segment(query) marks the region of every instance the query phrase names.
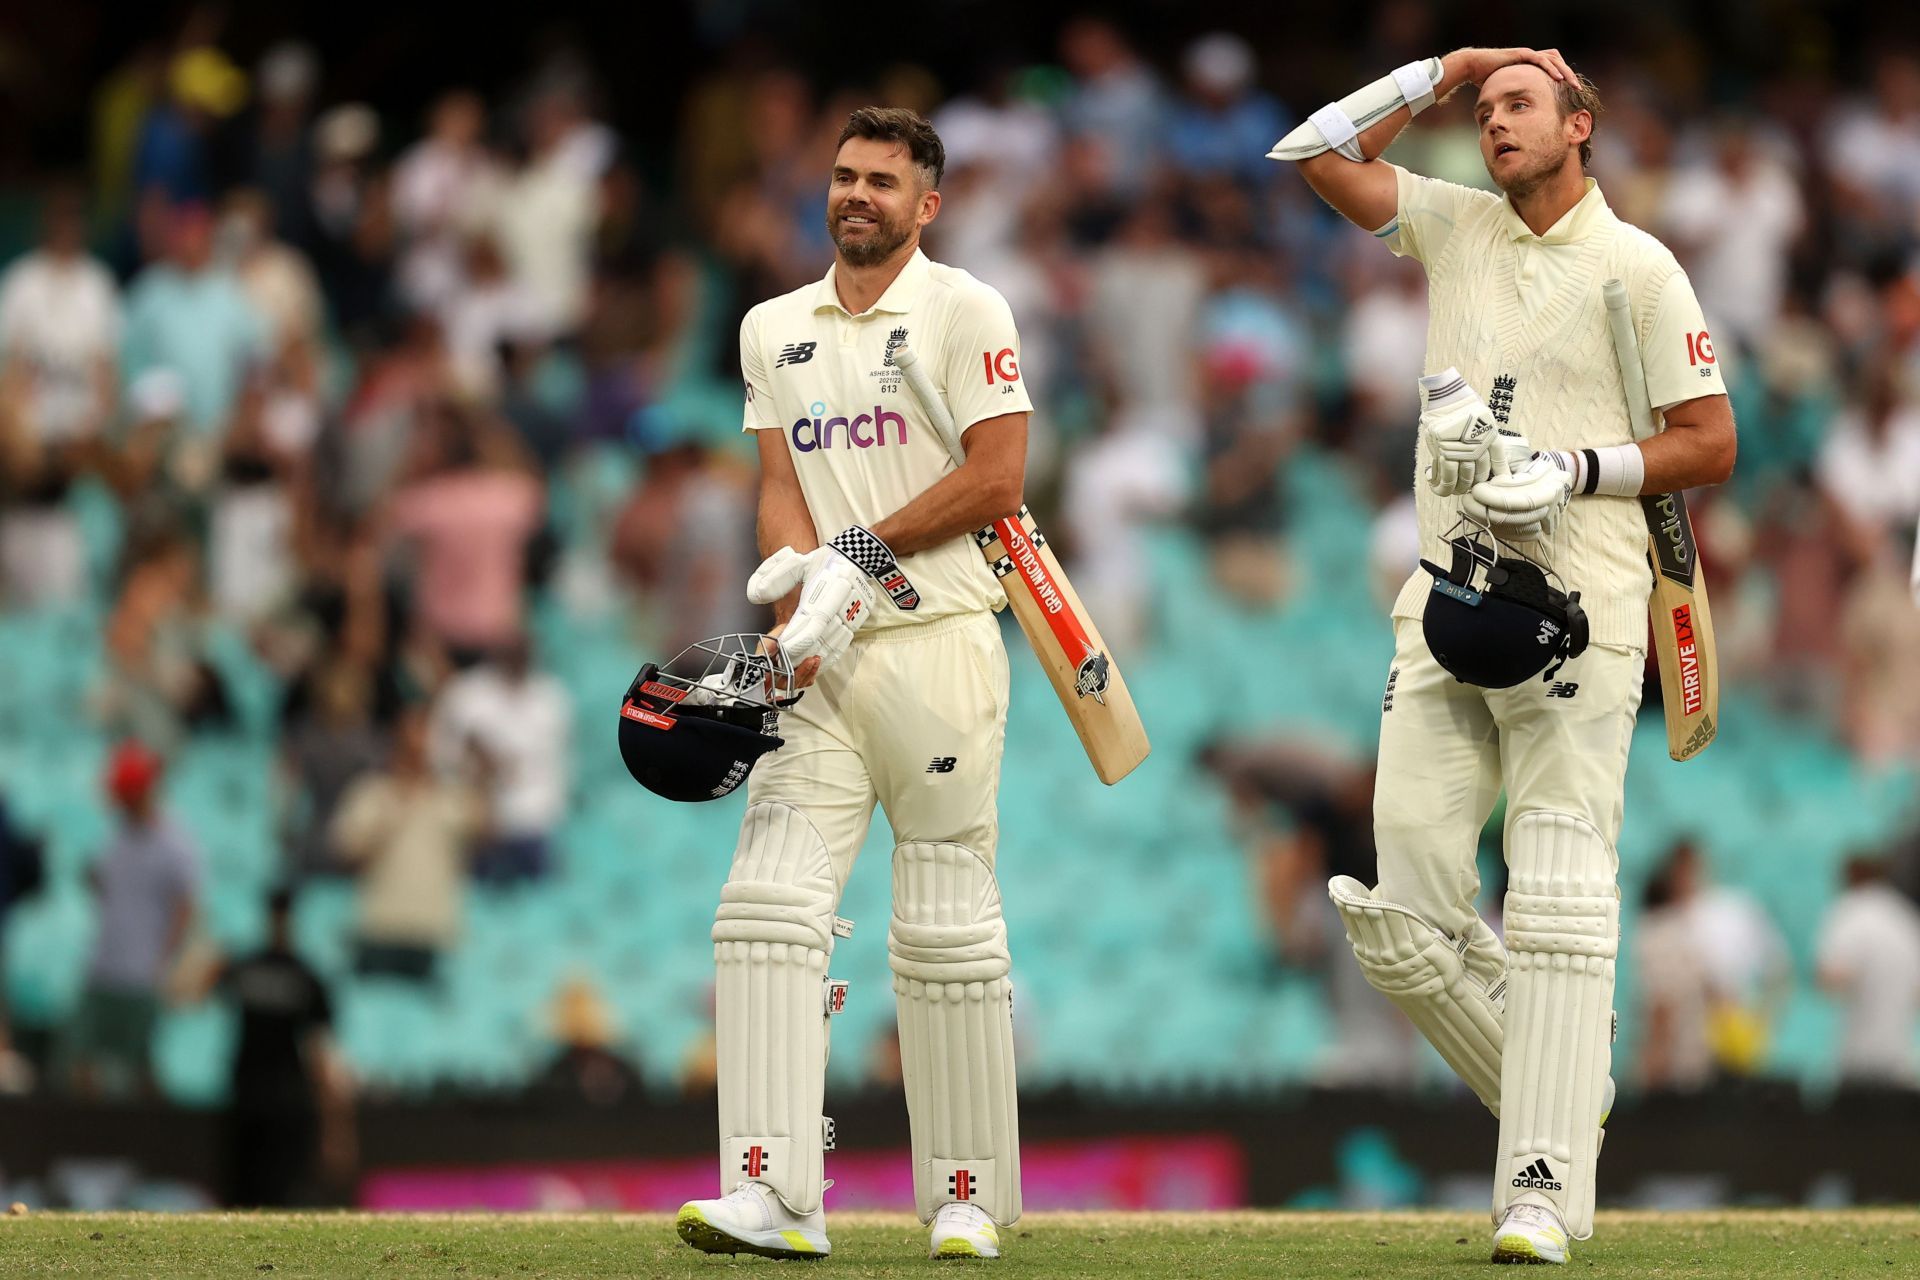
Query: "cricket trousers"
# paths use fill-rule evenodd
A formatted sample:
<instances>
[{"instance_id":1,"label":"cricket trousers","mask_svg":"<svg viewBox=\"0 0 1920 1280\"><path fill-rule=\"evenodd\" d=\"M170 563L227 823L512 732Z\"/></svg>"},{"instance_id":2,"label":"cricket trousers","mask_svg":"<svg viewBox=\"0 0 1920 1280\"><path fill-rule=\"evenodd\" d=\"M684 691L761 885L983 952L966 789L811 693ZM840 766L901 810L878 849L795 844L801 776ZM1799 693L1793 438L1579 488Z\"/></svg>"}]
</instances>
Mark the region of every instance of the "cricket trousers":
<instances>
[{"instance_id":1,"label":"cricket trousers","mask_svg":"<svg viewBox=\"0 0 1920 1280\"><path fill-rule=\"evenodd\" d=\"M717 1045L723 1187L751 1171L803 1214L819 1207L824 1186L821 1109L829 1018L843 1003L845 988L825 973L840 922L834 914L878 804L893 832L893 909L888 936L913 1145L916 1203L924 1220L950 1200L976 1202L1004 1225L1019 1216L1018 1143L1011 1032L1009 956L994 867L998 831L997 796L1008 701L1008 665L996 618L981 612L863 633L781 719L782 748L762 758L749 778L747 814L715 927Z\"/></svg>"},{"instance_id":2,"label":"cricket trousers","mask_svg":"<svg viewBox=\"0 0 1920 1280\"><path fill-rule=\"evenodd\" d=\"M1418 619L1398 619L1394 663L1383 702L1375 798L1378 899L1409 909L1443 933L1499 1010L1498 1094L1488 1099L1501 1119L1492 1205L1496 1221L1516 1196L1532 1193L1550 1200L1576 1239L1591 1233L1602 1099L1611 1067L1613 974L1619 945L1617 840L1623 816L1624 778L1646 662L1641 650L1593 645L1552 674L1500 690L1459 683L1432 658ZM1510 877L1503 907L1504 944L1476 914L1478 836L1503 788L1508 796L1502 843Z\"/></svg>"}]
</instances>

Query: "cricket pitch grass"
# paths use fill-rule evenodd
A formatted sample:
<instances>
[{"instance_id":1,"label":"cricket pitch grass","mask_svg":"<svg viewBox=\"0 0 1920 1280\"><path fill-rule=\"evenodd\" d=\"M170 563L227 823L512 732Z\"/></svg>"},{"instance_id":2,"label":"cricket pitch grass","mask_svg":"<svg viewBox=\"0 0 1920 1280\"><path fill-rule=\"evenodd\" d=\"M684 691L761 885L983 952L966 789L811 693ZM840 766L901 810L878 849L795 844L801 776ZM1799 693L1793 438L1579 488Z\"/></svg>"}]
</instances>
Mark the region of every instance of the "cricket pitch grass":
<instances>
[{"instance_id":1,"label":"cricket pitch grass","mask_svg":"<svg viewBox=\"0 0 1920 1280\"><path fill-rule=\"evenodd\" d=\"M997 1263L929 1261L924 1230L906 1214L841 1214L830 1219L833 1256L816 1264L697 1254L678 1240L666 1215L371 1215L350 1213L154 1215L38 1213L0 1219L0 1275L25 1276L416 1277L654 1277L750 1275L894 1277L986 1268L1007 1276L1235 1278L1366 1277L1460 1277L1489 1273L1490 1225L1484 1215L1445 1213L1030 1214L1004 1233L1006 1256ZM1583 1277L1920 1277L1920 1209L1853 1211L1602 1212L1595 1239L1577 1247L1568 1272Z\"/></svg>"}]
</instances>

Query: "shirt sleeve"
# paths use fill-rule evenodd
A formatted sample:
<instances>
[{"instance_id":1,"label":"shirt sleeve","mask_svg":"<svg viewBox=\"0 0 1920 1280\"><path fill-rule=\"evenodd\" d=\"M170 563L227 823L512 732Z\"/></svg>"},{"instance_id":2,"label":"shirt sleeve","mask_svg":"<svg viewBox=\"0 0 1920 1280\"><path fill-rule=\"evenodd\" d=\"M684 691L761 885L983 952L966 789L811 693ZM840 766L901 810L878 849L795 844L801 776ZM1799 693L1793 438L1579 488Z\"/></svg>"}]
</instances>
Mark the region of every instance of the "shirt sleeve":
<instances>
[{"instance_id":1,"label":"shirt sleeve","mask_svg":"<svg viewBox=\"0 0 1920 1280\"><path fill-rule=\"evenodd\" d=\"M1707 396L1726 394L1726 388L1706 320L1686 273L1676 266L1654 297L1651 326L1641 353L1650 403L1661 411L1679 403Z\"/></svg>"},{"instance_id":2,"label":"shirt sleeve","mask_svg":"<svg viewBox=\"0 0 1920 1280\"><path fill-rule=\"evenodd\" d=\"M1418 175L1398 166L1391 166L1395 170L1398 192L1396 216L1390 223L1372 232L1397 256L1414 258L1429 267L1440 258L1457 223L1474 204L1493 198L1489 194L1460 185Z\"/></svg>"},{"instance_id":3,"label":"shirt sleeve","mask_svg":"<svg viewBox=\"0 0 1920 1280\"><path fill-rule=\"evenodd\" d=\"M1020 367L1020 342L1010 307L998 292L982 284L957 292L954 316L942 354L943 378L950 411L960 433L980 421L1007 414L1033 410Z\"/></svg>"},{"instance_id":4,"label":"shirt sleeve","mask_svg":"<svg viewBox=\"0 0 1920 1280\"><path fill-rule=\"evenodd\" d=\"M768 372L759 340L758 308L749 312L740 325L740 362L744 383L743 432L777 428L782 425L776 419Z\"/></svg>"}]
</instances>

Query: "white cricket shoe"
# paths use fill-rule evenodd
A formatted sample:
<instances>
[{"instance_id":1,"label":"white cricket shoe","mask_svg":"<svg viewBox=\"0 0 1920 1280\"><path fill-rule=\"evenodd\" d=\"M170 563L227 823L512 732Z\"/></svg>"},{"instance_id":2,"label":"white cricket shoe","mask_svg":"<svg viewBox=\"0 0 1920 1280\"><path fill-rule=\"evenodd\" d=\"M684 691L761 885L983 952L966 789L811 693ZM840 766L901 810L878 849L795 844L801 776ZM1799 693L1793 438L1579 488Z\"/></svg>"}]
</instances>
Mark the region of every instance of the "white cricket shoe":
<instances>
[{"instance_id":1,"label":"white cricket shoe","mask_svg":"<svg viewBox=\"0 0 1920 1280\"><path fill-rule=\"evenodd\" d=\"M967 1258L996 1258L1000 1257L998 1227L986 1212L972 1204L955 1202L942 1205L932 1221L930 1255L933 1259Z\"/></svg>"},{"instance_id":2,"label":"white cricket shoe","mask_svg":"<svg viewBox=\"0 0 1920 1280\"><path fill-rule=\"evenodd\" d=\"M1494 1233L1492 1261L1496 1263L1563 1264L1567 1262L1571 1251L1569 1235L1558 1212L1542 1197L1528 1193L1508 1205L1504 1218Z\"/></svg>"},{"instance_id":3,"label":"white cricket shoe","mask_svg":"<svg viewBox=\"0 0 1920 1280\"><path fill-rule=\"evenodd\" d=\"M709 1253L746 1253L777 1259L819 1259L831 1253L822 1209L803 1215L794 1214L771 1188L760 1182L742 1181L726 1197L688 1201L675 1217L676 1234L694 1248Z\"/></svg>"}]
</instances>

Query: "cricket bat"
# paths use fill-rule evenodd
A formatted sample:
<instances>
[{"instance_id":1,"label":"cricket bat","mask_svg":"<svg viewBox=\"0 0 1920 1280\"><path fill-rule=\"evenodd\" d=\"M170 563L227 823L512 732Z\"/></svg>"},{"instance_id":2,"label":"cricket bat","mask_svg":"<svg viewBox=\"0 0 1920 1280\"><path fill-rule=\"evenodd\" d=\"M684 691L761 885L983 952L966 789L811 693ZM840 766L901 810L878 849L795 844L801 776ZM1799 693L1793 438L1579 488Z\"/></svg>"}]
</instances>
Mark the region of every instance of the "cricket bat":
<instances>
[{"instance_id":1,"label":"cricket bat","mask_svg":"<svg viewBox=\"0 0 1920 1280\"><path fill-rule=\"evenodd\" d=\"M1720 681L1707 593L1692 525L1682 492L1641 495L1649 538L1648 557L1655 577L1649 612L1660 673L1670 755L1676 762L1693 759L1711 743L1716 735ZM1647 440L1657 431L1632 318L1629 295L1621 279L1609 279L1602 287L1635 441Z\"/></svg>"},{"instance_id":2,"label":"cricket bat","mask_svg":"<svg viewBox=\"0 0 1920 1280\"><path fill-rule=\"evenodd\" d=\"M1151 748L1145 730L1120 670L1026 506L1014 516L1000 519L972 534L985 560L999 580L1013 612L1066 711L1099 778L1111 786L1144 761ZM966 462L965 450L949 410L911 347L897 347L892 358L958 467Z\"/></svg>"}]
</instances>

